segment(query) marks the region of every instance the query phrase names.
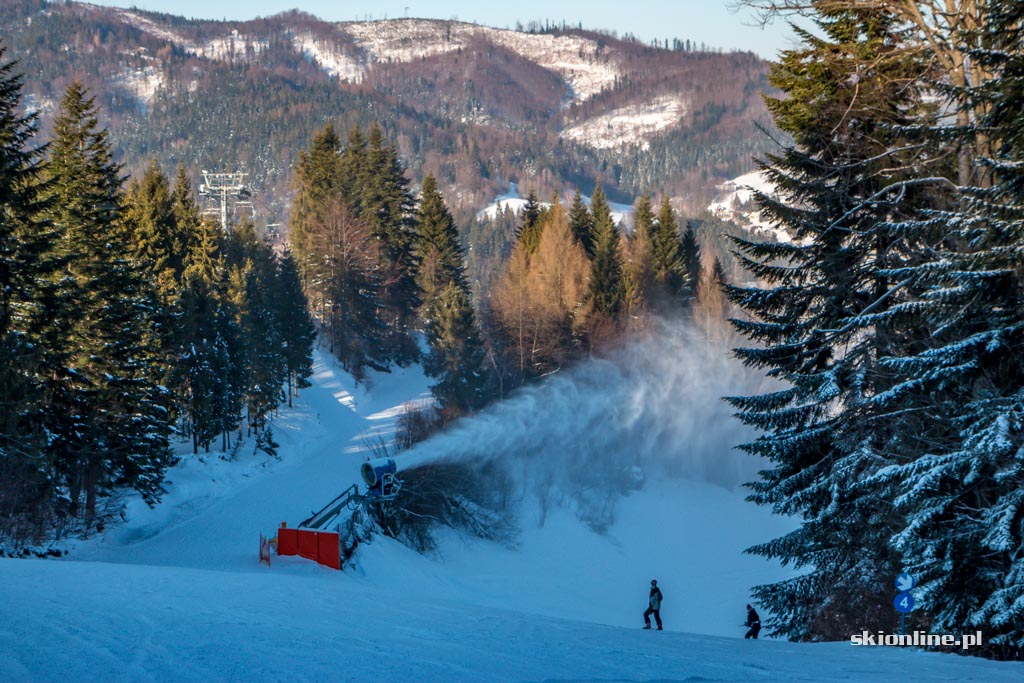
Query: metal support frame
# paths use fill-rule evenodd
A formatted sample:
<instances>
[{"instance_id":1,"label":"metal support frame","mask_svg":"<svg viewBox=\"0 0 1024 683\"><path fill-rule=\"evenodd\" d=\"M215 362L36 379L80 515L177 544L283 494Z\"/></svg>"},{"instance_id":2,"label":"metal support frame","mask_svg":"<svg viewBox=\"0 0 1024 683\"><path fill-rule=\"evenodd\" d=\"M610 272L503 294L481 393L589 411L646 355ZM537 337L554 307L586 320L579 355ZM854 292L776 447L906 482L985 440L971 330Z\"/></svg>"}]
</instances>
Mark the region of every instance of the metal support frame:
<instances>
[{"instance_id":1,"label":"metal support frame","mask_svg":"<svg viewBox=\"0 0 1024 683\"><path fill-rule=\"evenodd\" d=\"M203 214L218 216L222 228L226 234L229 228L229 207L231 215L237 214L239 209L246 208L252 211L252 191L245 181L247 173L236 172L224 173L214 173L206 170L202 170L204 180L199 189L199 194L207 200L207 207L203 210Z\"/></svg>"}]
</instances>

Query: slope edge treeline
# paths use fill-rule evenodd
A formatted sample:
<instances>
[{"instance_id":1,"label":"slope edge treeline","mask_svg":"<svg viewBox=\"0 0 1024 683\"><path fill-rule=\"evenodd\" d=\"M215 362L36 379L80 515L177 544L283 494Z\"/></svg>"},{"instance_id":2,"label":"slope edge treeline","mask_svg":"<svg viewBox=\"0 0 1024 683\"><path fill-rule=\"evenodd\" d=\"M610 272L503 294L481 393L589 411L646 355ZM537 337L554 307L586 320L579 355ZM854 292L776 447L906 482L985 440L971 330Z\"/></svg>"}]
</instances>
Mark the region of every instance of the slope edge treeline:
<instances>
[{"instance_id":1,"label":"slope edge treeline","mask_svg":"<svg viewBox=\"0 0 1024 683\"><path fill-rule=\"evenodd\" d=\"M54 121L54 138L46 145L37 144L35 117L21 114L21 79L0 45L0 427L0 541L14 545L97 528L117 509L106 504L117 491L133 487L150 503L160 500L164 472L174 461L170 441L175 432L192 441L193 450L208 448L216 438L229 449L234 431L256 433L258 447L274 452L268 417L285 396L281 387L302 387L310 373L313 330L292 259L275 255L256 235L251 225L239 225L228 235L200 218L186 173L180 169L173 184L155 162L126 188L119 165L113 161L109 133L99 127L96 105L77 82L67 88Z\"/></svg>"}]
</instances>

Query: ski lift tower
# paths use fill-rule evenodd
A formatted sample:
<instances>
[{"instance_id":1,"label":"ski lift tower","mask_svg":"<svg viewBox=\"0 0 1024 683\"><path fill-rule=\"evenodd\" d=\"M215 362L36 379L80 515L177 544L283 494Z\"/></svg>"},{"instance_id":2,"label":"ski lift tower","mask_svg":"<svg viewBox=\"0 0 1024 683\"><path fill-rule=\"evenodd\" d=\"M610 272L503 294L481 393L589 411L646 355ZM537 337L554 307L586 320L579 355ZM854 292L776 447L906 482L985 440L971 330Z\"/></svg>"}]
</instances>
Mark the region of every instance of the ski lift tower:
<instances>
[{"instance_id":1,"label":"ski lift tower","mask_svg":"<svg viewBox=\"0 0 1024 683\"><path fill-rule=\"evenodd\" d=\"M200 185L199 194L207 200L207 206L203 214L218 216L224 233L228 233L228 218L230 205L232 215L242 208L252 209L252 190L245 182L246 173L235 172L231 173L213 173L202 169L204 183Z\"/></svg>"}]
</instances>

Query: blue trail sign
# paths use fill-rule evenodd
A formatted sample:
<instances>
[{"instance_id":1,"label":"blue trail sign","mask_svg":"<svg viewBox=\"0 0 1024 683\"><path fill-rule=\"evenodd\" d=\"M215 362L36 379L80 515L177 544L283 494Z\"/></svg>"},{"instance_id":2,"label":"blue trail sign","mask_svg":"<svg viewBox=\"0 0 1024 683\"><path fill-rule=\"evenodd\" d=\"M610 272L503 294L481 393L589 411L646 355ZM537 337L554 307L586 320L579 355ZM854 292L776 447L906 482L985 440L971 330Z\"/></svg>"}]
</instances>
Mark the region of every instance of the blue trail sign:
<instances>
[{"instance_id":1,"label":"blue trail sign","mask_svg":"<svg viewBox=\"0 0 1024 683\"><path fill-rule=\"evenodd\" d=\"M912 595L908 592L899 592L894 599L894 606L896 610L902 614L905 614L912 611L914 607L914 600Z\"/></svg>"}]
</instances>

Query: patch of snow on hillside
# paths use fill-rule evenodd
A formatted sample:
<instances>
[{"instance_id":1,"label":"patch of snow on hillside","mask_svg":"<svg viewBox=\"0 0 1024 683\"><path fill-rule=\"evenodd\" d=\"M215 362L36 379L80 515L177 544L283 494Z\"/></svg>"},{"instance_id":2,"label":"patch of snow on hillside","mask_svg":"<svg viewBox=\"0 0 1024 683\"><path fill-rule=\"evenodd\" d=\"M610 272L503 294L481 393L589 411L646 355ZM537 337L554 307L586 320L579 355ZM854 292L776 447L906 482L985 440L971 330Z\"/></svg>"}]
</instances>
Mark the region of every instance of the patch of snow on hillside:
<instances>
[{"instance_id":1,"label":"patch of snow on hillside","mask_svg":"<svg viewBox=\"0 0 1024 683\"><path fill-rule=\"evenodd\" d=\"M495 201L480 210L477 214L477 220L482 220L486 218L495 219L499 213L510 207L514 214L521 212L528 201L520 196L516 182L511 184L508 192L495 198ZM631 229L632 225L632 219L633 207L627 204L608 202L611 216L614 222L624 228ZM582 198L585 204L589 207L591 200L590 195L583 195ZM539 207L546 208L551 206L551 202L538 202ZM570 198L567 202L563 197L563 205L567 207L572 203Z\"/></svg>"},{"instance_id":2,"label":"patch of snow on hillside","mask_svg":"<svg viewBox=\"0 0 1024 683\"><path fill-rule=\"evenodd\" d=\"M408 62L435 55L448 53L467 48L475 38L483 38L508 49L518 55L556 73L564 79L574 99L580 101L588 99L614 83L619 72L615 61L598 55L598 45L596 41L578 36L529 34L505 29L498 29L465 23L412 19L395 19L382 21L345 23L341 28L359 42L374 62Z\"/></svg>"},{"instance_id":3,"label":"patch of snow on hillside","mask_svg":"<svg viewBox=\"0 0 1024 683\"><path fill-rule=\"evenodd\" d=\"M153 21L130 10L117 10L117 14L123 18L126 23L140 30L167 41L183 49L191 55L217 60L244 58L250 55L257 55L268 47L268 41L242 35L234 28L228 36L209 40L204 45L199 45L174 32L159 25Z\"/></svg>"},{"instance_id":4,"label":"patch of snow on hillside","mask_svg":"<svg viewBox=\"0 0 1024 683\"><path fill-rule=\"evenodd\" d=\"M145 109L151 104L157 92L164 84L164 73L158 67L146 66L145 68L127 69L114 79L114 83L137 97L141 106Z\"/></svg>"},{"instance_id":5,"label":"patch of snow on hillside","mask_svg":"<svg viewBox=\"0 0 1024 683\"><path fill-rule=\"evenodd\" d=\"M230 34L224 37L212 39L200 46L186 46L186 50L194 55L216 60L239 58L244 58L258 55L270 45L267 41L240 34L237 30L232 30Z\"/></svg>"},{"instance_id":6,"label":"patch of snow on hillside","mask_svg":"<svg viewBox=\"0 0 1024 683\"><path fill-rule=\"evenodd\" d=\"M175 45L186 48L193 47L190 41L176 33L160 26L148 18L130 10L114 10L120 16L130 25L144 32L165 40Z\"/></svg>"},{"instance_id":7,"label":"patch of snow on hillside","mask_svg":"<svg viewBox=\"0 0 1024 683\"><path fill-rule=\"evenodd\" d=\"M772 235L780 242L787 243L793 241L786 231L770 223L757 208L753 201L755 190L771 196L774 192L774 187L762 171L756 171L738 177L719 186L722 193L719 199L708 206L708 210L713 214L725 220L730 220L755 232Z\"/></svg>"},{"instance_id":8,"label":"patch of snow on hillside","mask_svg":"<svg viewBox=\"0 0 1024 683\"><path fill-rule=\"evenodd\" d=\"M530 34L507 30L482 28L491 40L551 71L558 73L570 86L573 100L584 101L613 85L619 72L614 61L595 57L598 49L596 41L572 35L562 35Z\"/></svg>"},{"instance_id":9,"label":"patch of snow on hillside","mask_svg":"<svg viewBox=\"0 0 1024 683\"><path fill-rule=\"evenodd\" d=\"M358 83L362 81L364 73L364 67L355 59L338 50L336 46L325 40L314 36L310 32L293 36L293 44L296 50L303 54L309 61L318 64L322 70L344 82Z\"/></svg>"},{"instance_id":10,"label":"patch of snow on hillside","mask_svg":"<svg viewBox=\"0 0 1024 683\"><path fill-rule=\"evenodd\" d=\"M33 93L25 93L23 100L23 106L26 114L34 114L45 115L57 109L57 103L54 99L47 97L39 97Z\"/></svg>"},{"instance_id":11,"label":"patch of snow on hillside","mask_svg":"<svg viewBox=\"0 0 1024 683\"><path fill-rule=\"evenodd\" d=\"M347 23L342 25L342 29L354 38L367 52L373 62L409 62L435 55L453 52L466 46L472 34L466 27L470 25L414 19L397 19L380 21Z\"/></svg>"},{"instance_id":12,"label":"patch of snow on hillside","mask_svg":"<svg viewBox=\"0 0 1024 683\"><path fill-rule=\"evenodd\" d=\"M477 220L485 218L494 219L501 213L508 209L517 214L524 210L528 200L518 197L504 197L498 199L477 213ZM550 206L550 204L541 202L540 206Z\"/></svg>"},{"instance_id":13,"label":"patch of snow on hillside","mask_svg":"<svg viewBox=\"0 0 1024 683\"><path fill-rule=\"evenodd\" d=\"M599 149L614 149L631 145L639 145L644 149L648 148L650 138L656 134L670 128L678 123L686 112L686 102L678 96L663 96L646 103L623 107L587 120L565 129L561 133L562 138Z\"/></svg>"}]
</instances>

